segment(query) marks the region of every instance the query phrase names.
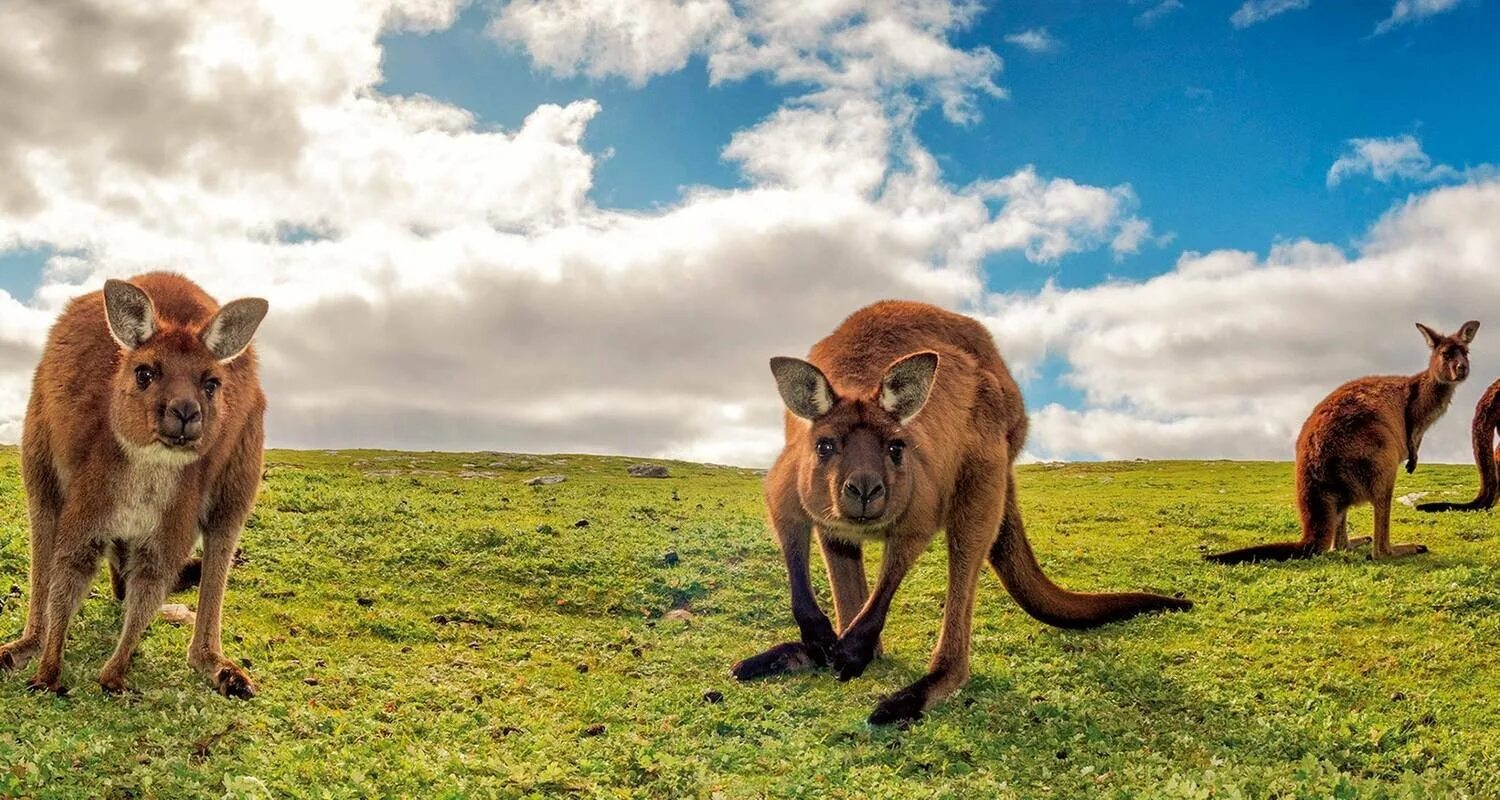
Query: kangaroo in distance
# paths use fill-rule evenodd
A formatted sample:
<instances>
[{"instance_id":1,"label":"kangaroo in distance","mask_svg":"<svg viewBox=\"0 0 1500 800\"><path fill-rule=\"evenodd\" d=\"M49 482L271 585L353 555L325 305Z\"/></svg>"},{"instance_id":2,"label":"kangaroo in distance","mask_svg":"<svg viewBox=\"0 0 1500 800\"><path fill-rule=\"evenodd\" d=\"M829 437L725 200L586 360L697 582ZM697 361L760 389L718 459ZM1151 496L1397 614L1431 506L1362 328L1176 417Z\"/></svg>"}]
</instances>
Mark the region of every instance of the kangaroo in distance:
<instances>
[{"instance_id":1,"label":"kangaroo in distance","mask_svg":"<svg viewBox=\"0 0 1500 800\"><path fill-rule=\"evenodd\" d=\"M860 676L875 656L892 599L909 569L939 530L946 530L949 576L940 638L925 676L881 701L870 718L871 724L907 723L963 686L969 678L971 626L978 576L987 559L1022 609L1043 622L1065 628L1088 628L1152 611L1192 608L1191 601L1144 593L1079 594L1059 588L1042 573L1024 532L1012 467L1026 439L1027 420L1021 394L986 329L976 321L923 303L886 301L859 310L811 350L808 360L774 358L770 365L786 407L785 446L765 482L767 509L789 573L793 616L801 632L800 641L778 645L733 666L734 677L743 680L819 666L832 666L841 682ZM816 601L809 574L810 539L816 531L833 592L837 631ZM873 593L867 585L861 544L872 539L885 541L884 555Z\"/></svg>"},{"instance_id":2,"label":"kangaroo in distance","mask_svg":"<svg viewBox=\"0 0 1500 800\"><path fill-rule=\"evenodd\" d=\"M1374 514L1372 557L1379 558L1428 552L1424 544L1391 544L1389 538L1390 508L1398 471L1403 458L1408 474L1416 468L1418 450L1424 433L1446 410L1457 387L1469 374L1468 348L1481 323L1469 320L1451 337L1417 323L1431 351L1427 370L1412 376L1375 376L1360 378L1342 385L1320 402L1302 427L1296 447L1296 490L1303 534L1299 541L1260 545L1204 557L1221 564L1305 558L1334 549L1349 549L1371 541L1370 537L1347 538L1347 510L1356 504L1372 503Z\"/></svg>"},{"instance_id":3,"label":"kangaroo in distance","mask_svg":"<svg viewBox=\"0 0 1500 800\"><path fill-rule=\"evenodd\" d=\"M1495 381L1477 403L1471 430L1474 455L1480 481L1479 495L1467 503L1437 502L1422 503L1416 506L1418 511L1431 512L1485 510L1493 507L1500 498L1500 473L1497 469L1497 463L1500 459L1500 448L1494 449L1496 435L1500 428L1500 381Z\"/></svg>"},{"instance_id":4,"label":"kangaroo in distance","mask_svg":"<svg viewBox=\"0 0 1500 800\"><path fill-rule=\"evenodd\" d=\"M176 274L152 273L125 282L111 279L102 290L72 300L52 328L35 376L22 436L22 466L30 519L30 595L22 637L0 648L0 669L20 669L41 651L31 689L62 694L61 672L66 633L106 552L125 611L118 645L98 676L106 692L122 692L131 656L169 589L178 579L198 537L203 541L198 608L188 661L224 695L249 699L256 691L245 670L222 655L221 605L235 545L256 495L262 469L264 399L250 342L269 306L261 299L239 299L220 307L196 285Z\"/></svg>"}]
</instances>

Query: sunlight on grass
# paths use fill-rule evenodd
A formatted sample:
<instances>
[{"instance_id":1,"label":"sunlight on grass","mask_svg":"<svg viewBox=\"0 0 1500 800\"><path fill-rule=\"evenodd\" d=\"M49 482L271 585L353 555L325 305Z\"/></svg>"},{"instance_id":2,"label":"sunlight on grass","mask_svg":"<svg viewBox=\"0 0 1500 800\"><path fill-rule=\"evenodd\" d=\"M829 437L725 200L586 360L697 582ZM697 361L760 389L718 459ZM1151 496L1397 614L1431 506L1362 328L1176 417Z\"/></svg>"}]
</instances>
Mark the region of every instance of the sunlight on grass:
<instances>
[{"instance_id":1,"label":"sunlight on grass","mask_svg":"<svg viewBox=\"0 0 1500 800\"><path fill-rule=\"evenodd\" d=\"M64 675L74 693L64 700L27 694L23 675L0 676L0 796L73 797L281 796L998 797L1475 797L1500 795L1500 759L1492 737L1500 722L1500 561L1491 514L1422 515L1398 504L1393 521L1397 541L1423 540L1432 554L1385 564L1347 553L1295 564L1222 568L1199 562L1200 553L1296 535L1289 465L1229 462L1094 464L1023 467L1020 490L1032 539L1048 574L1068 588L1184 591L1198 609L1075 633L1046 628L1018 611L991 574L982 582L971 685L907 732L868 728L863 720L878 697L918 676L936 639L945 565L940 545L927 554L896 599L881 661L849 685L817 673L740 686L726 676L732 661L794 635L780 560L763 524L758 473L671 462L669 479L628 478L629 458L271 451L260 502L242 541L247 562L232 574L225 625L227 655L248 660L263 693L250 703L220 699L183 662L189 631L160 623L150 628L129 677L135 695L107 699L93 682L117 632L118 612L101 579L75 627ZM0 449L0 634L21 630L27 557L25 513L15 449ZM1472 495L1472 469L1424 466L1397 490ZM528 487L521 481L542 474L568 475L560 485ZM1366 509L1351 516L1356 536L1371 526Z\"/></svg>"}]
</instances>

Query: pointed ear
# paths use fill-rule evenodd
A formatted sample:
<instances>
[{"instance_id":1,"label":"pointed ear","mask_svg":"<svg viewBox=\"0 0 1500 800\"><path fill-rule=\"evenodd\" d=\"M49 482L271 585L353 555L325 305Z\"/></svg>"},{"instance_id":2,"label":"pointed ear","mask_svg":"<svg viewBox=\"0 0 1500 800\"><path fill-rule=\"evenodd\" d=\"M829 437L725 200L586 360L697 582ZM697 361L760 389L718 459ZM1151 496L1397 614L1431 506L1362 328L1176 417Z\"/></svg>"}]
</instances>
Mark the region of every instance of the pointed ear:
<instances>
[{"instance_id":1,"label":"pointed ear","mask_svg":"<svg viewBox=\"0 0 1500 800\"><path fill-rule=\"evenodd\" d=\"M816 366L800 359L785 357L773 357L769 363L780 394L787 408L794 414L805 419L814 420L828 413L833 407L837 399L826 377Z\"/></svg>"},{"instance_id":2,"label":"pointed ear","mask_svg":"<svg viewBox=\"0 0 1500 800\"><path fill-rule=\"evenodd\" d=\"M244 352L269 309L267 301L259 298L245 298L232 301L224 305L205 326L199 336L207 349L222 363L232 361Z\"/></svg>"},{"instance_id":3,"label":"pointed ear","mask_svg":"<svg viewBox=\"0 0 1500 800\"><path fill-rule=\"evenodd\" d=\"M1471 320L1464 324L1454 336L1467 345L1472 342L1480 326L1480 322L1476 320Z\"/></svg>"},{"instance_id":4,"label":"pointed ear","mask_svg":"<svg viewBox=\"0 0 1500 800\"><path fill-rule=\"evenodd\" d=\"M1436 347L1443 337L1442 335L1422 323L1418 322L1416 326L1423 335L1430 349Z\"/></svg>"},{"instance_id":5,"label":"pointed ear","mask_svg":"<svg viewBox=\"0 0 1500 800\"><path fill-rule=\"evenodd\" d=\"M110 333L121 347L127 350L137 349L156 332L154 305L144 291L128 282L110 279L106 281L103 291L107 321Z\"/></svg>"},{"instance_id":6,"label":"pointed ear","mask_svg":"<svg viewBox=\"0 0 1500 800\"><path fill-rule=\"evenodd\" d=\"M898 418L903 425L919 413L927 402L939 360L937 352L926 351L903 357L888 368L882 381L879 399L881 407Z\"/></svg>"}]
</instances>

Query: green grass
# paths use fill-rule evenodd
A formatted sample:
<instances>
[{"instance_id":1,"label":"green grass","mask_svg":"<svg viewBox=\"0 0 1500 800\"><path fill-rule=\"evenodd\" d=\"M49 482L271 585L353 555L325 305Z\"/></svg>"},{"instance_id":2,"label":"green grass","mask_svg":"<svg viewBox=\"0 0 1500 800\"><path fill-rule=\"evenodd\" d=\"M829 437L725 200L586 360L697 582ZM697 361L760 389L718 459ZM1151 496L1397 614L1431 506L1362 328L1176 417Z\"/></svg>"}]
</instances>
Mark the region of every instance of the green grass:
<instances>
[{"instance_id":1,"label":"green grass","mask_svg":"<svg viewBox=\"0 0 1500 800\"><path fill-rule=\"evenodd\" d=\"M76 625L64 674L74 693L65 699L27 694L24 675L0 675L0 796L69 797L553 797L1460 797L1500 797L1500 555L1491 514L1424 515L1396 506L1396 541L1423 540L1432 554L1384 564L1346 553L1297 564L1224 568L1199 562L1200 552L1296 535L1289 464L1164 462L1024 467L1019 477L1029 530L1045 569L1073 589L1136 588L1186 592L1197 609L1083 632L1053 630L1023 615L988 573L981 586L971 685L907 732L869 728L863 720L879 697L919 676L937 634L945 557L936 545L898 594L885 641L887 655L849 685L817 672L740 686L726 676L732 661L794 636L782 569L762 517L757 473L676 463L665 481L625 477L626 458L276 451L243 544L248 562L232 574L225 624L228 655L249 660L262 694L249 703L220 699L183 661L189 630L159 623L150 628L129 678L137 694L109 699L93 683L119 625L102 579ZM0 449L0 634L20 632L28 553L16 451ZM1424 466L1397 488L1466 498L1474 491L1471 468ZM568 483L533 489L520 481L547 472L569 475ZM1369 531L1368 509L1353 514L1355 533Z\"/></svg>"}]
</instances>

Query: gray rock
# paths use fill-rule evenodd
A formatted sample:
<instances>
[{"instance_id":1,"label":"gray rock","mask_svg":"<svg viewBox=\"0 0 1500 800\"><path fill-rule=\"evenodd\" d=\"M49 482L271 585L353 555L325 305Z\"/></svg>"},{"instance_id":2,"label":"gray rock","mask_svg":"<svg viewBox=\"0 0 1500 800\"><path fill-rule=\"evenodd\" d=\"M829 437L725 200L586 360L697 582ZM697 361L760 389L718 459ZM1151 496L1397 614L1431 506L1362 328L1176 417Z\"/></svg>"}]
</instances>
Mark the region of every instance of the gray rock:
<instances>
[{"instance_id":1,"label":"gray rock","mask_svg":"<svg viewBox=\"0 0 1500 800\"><path fill-rule=\"evenodd\" d=\"M558 484L567 481L566 476L560 475L545 475L535 477L524 481L525 485L532 486L537 486Z\"/></svg>"},{"instance_id":2,"label":"gray rock","mask_svg":"<svg viewBox=\"0 0 1500 800\"><path fill-rule=\"evenodd\" d=\"M664 478L669 477L669 471L667 467L662 465L648 464L636 464L629 467L627 471L630 476L644 478Z\"/></svg>"}]
</instances>

